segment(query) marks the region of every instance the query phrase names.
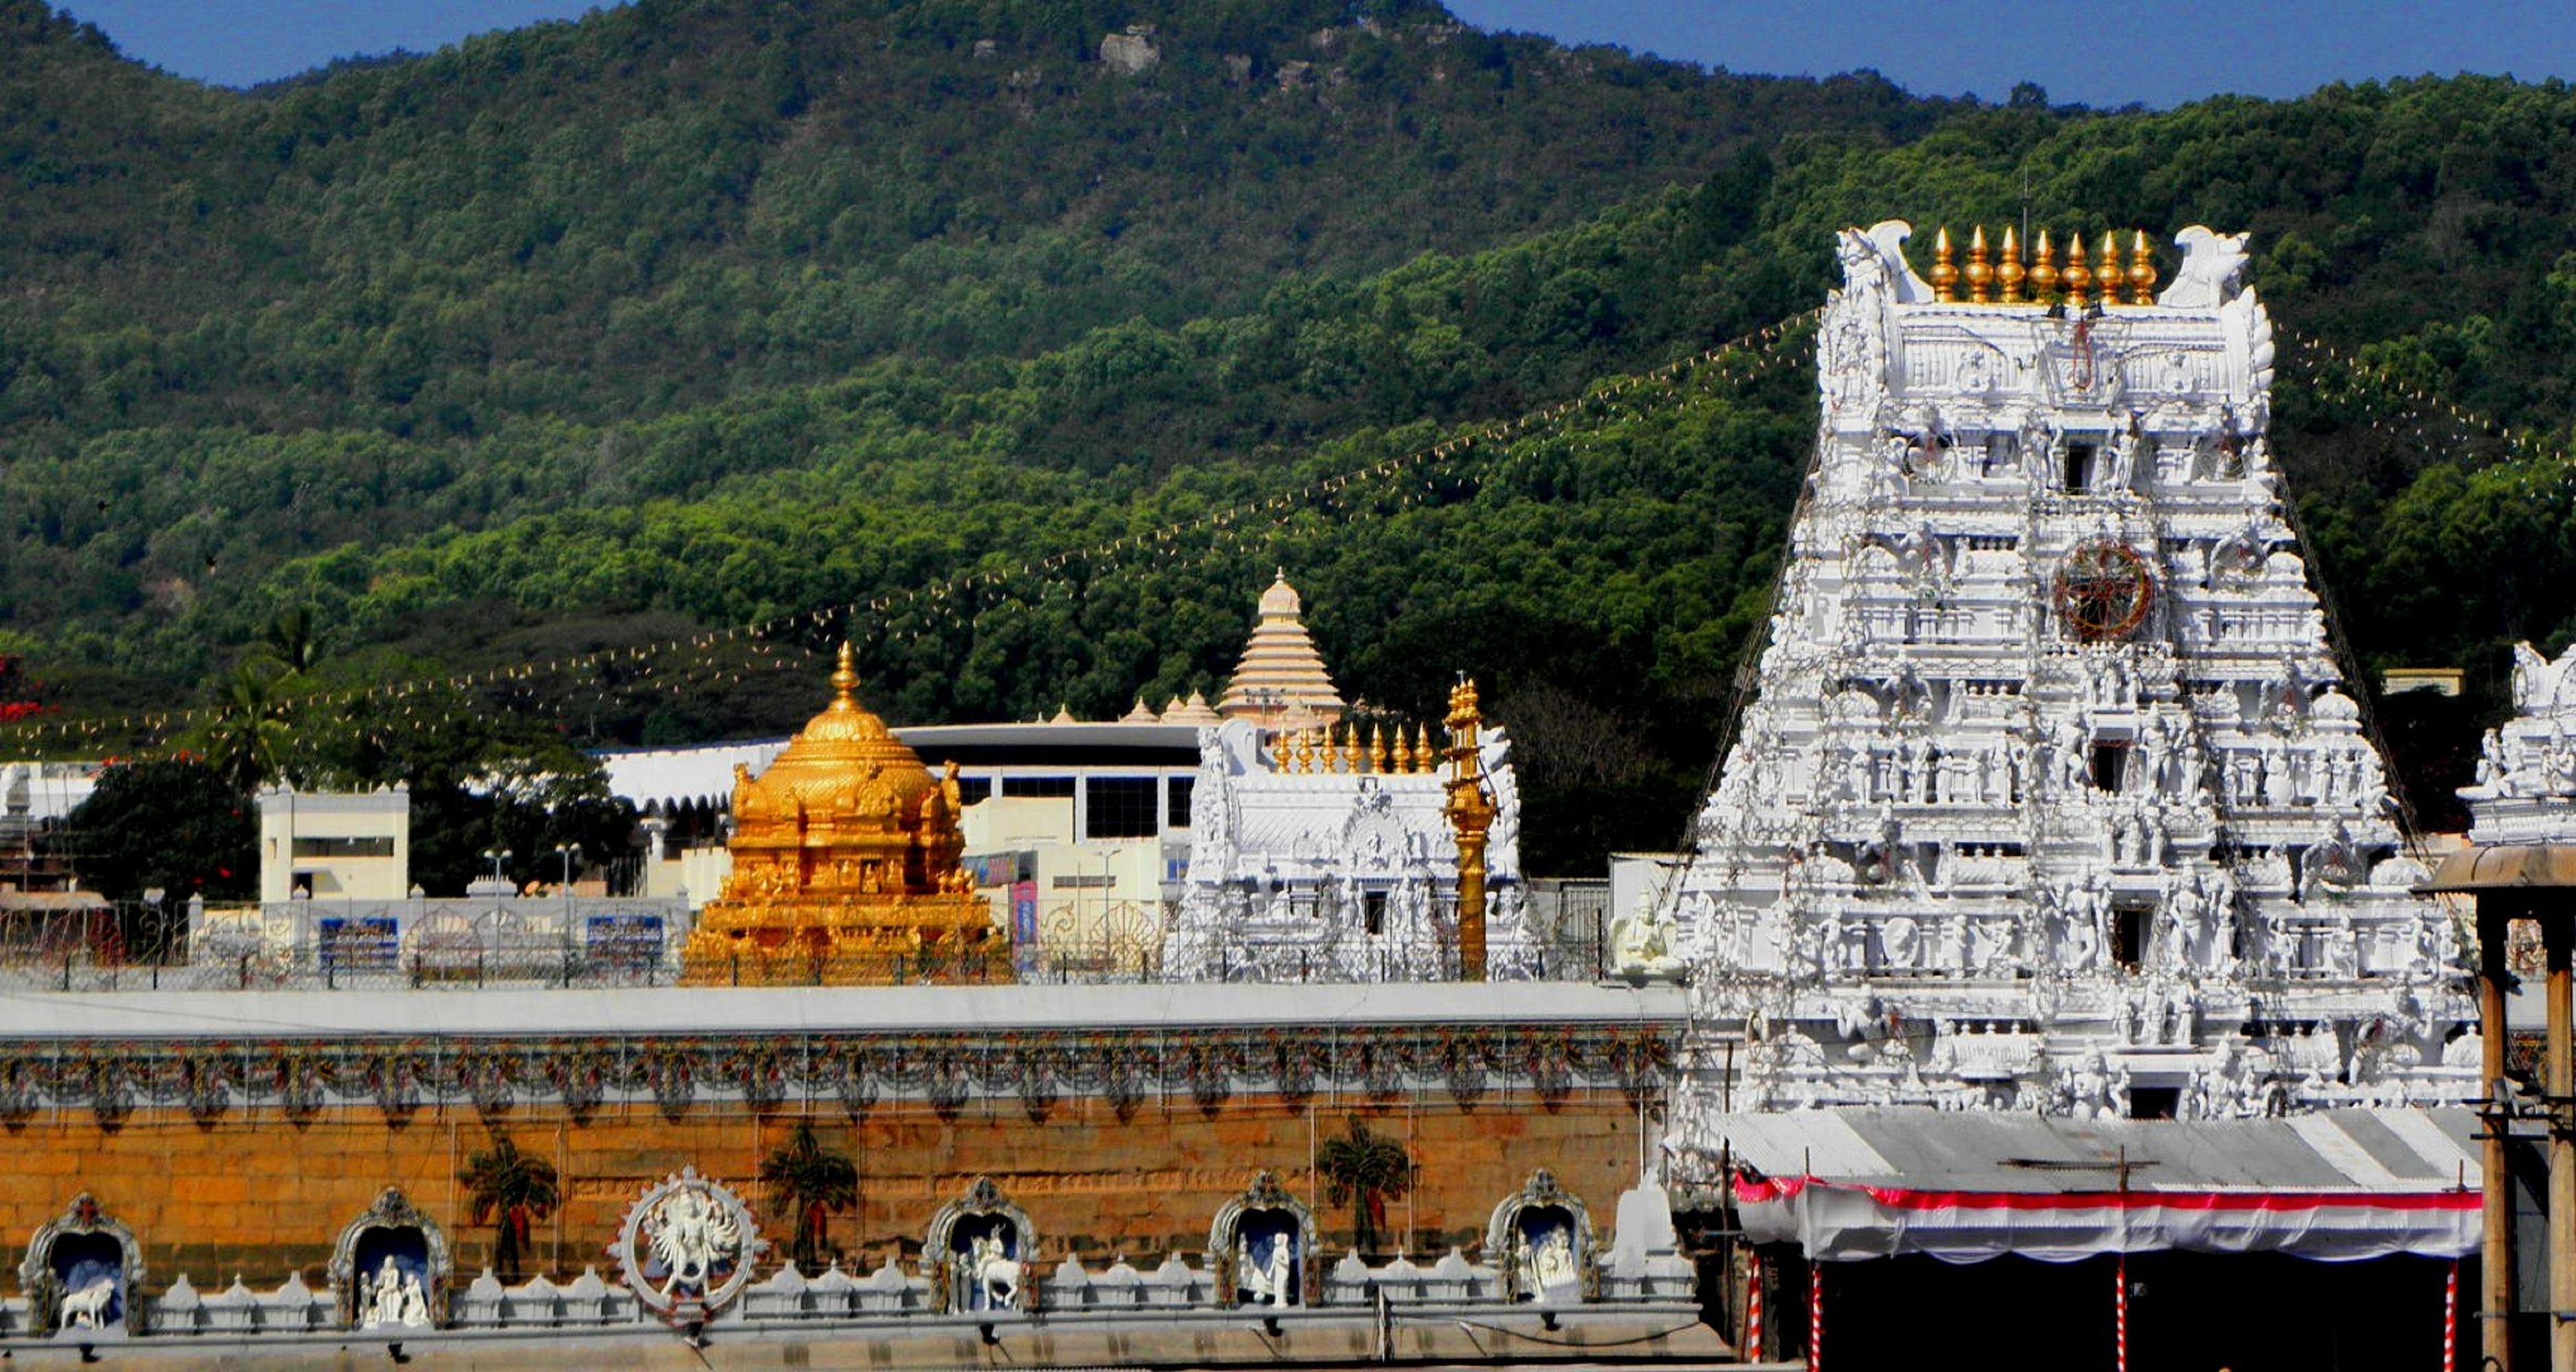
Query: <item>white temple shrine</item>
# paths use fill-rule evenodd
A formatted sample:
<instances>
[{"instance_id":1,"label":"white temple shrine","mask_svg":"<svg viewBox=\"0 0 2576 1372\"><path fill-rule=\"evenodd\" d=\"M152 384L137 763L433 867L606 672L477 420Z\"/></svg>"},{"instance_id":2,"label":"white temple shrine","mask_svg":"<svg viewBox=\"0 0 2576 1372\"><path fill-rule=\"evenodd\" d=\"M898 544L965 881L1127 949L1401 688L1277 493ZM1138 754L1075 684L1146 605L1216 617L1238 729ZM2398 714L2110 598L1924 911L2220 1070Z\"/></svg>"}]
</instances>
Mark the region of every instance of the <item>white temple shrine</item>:
<instances>
[{"instance_id":1,"label":"white temple shrine","mask_svg":"<svg viewBox=\"0 0 2576 1372\"><path fill-rule=\"evenodd\" d=\"M2472 822L2468 837L2472 844L2576 843L2576 680L2576 648L2551 661L2527 643L2517 643L2512 678L2513 717L2483 735L2475 783L2457 792L2470 808Z\"/></svg>"},{"instance_id":2,"label":"white temple shrine","mask_svg":"<svg viewBox=\"0 0 2576 1372\"><path fill-rule=\"evenodd\" d=\"M1174 923L1164 941L1163 974L1170 980L1369 982L1447 980L1457 976L1458 845L1447 814L1453 763L1432 729L1355 721L1336 725L1321 711L1332 687L1298 617L1301 604L1283 574L1261 599L1261 620L1243 662L1266 683L1256 692L1238 678L1225 693L1225 722L1200 729L1201 762L1192 792L1189 861ZM1518 844L1520 803L1509 738L1500 726L1482 724L1475 753L1494 813L1485 856L1487 971L1494 978L1529 977L1538 961L1525 917ZM1294 701L1292 714L1243 710L1241 701ZM1278 644L1302 646L1293 672L1279 670Z\"/></svg>"},{"instance_id":3,"label":"white temple shrine","mask_svg":"<svg viewBox=\"0 0 2576 1372\"><path fill-rule=\"evenodd\" d=\"M2023 1110L2063 1117L2238 1118L2327 1107L2448 1104L2477 1096L2475 1043L2453 927L2437 904L2412 892L2426 868L2404 851L2384 779L2288 524L2266 435L2275 347L2265 307L2240 281L2243 239L2187 228L2178 278L2157 296L2143 235L2126 270L2106 237L2098 269L2079 250L2061 278L2042 240L2052 304L2019 303L2023 267L2008 239L2002 270L1987 265L1981 233L1963 274L1944 236L1931 282L1907 265L1903 222L1841 235L1843 280L1820 324L1818 446L1758 680L1687 860L1647 907L1625 912L1613 941L1632 975L1687 975L1701 1022L1744 1021L1745 1055L1727 1089L1731 1110L1861 1105ZM1713 1062L1685 1076L1676 1124L1685 1141L1720 1107Z\"/></svg>"}]
</instances>

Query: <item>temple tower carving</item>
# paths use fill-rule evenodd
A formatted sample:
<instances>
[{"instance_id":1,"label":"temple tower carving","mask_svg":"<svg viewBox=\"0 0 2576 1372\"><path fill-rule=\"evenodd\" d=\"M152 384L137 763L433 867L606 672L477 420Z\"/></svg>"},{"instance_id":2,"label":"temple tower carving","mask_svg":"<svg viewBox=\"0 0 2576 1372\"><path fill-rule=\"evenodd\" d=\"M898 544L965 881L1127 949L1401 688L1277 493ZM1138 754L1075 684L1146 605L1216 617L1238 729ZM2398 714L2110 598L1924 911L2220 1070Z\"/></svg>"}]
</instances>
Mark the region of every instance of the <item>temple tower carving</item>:
<instances>
[{"instance_id":1,"label":"temple tower carving","mask_svg":"<svg viewBox=\"0 0 2576 1372\"><path fill-rule=\"evenodd\" d=\"M1944 231L1928 282L1906 263L1902 222L1841 235L1843 279L1819 326L1819 441L1758 680L1685 864L1616 934L1639 972L1688 973L1704 1021L1744 1020L1748 1049L1729 1097L1735 1108L1917 1103L2086 1115L2234 1116L2338 1104L2455 1101L2476 1095L2453 925L2414 888L2426 873L2402 848L2380 756L2365 732L2284 508L2267 433L2275 342L2264 305L2241 282L2244 238L2185 229L2179 273L2160 293L2144 235L2073 235L2064 259L2044 232L2026 264L2017 235L1971 236L1965 269ZM1687 1084L1683 1118L1715 1108L1714 1081Z\"/></svg>"}]
</instances>

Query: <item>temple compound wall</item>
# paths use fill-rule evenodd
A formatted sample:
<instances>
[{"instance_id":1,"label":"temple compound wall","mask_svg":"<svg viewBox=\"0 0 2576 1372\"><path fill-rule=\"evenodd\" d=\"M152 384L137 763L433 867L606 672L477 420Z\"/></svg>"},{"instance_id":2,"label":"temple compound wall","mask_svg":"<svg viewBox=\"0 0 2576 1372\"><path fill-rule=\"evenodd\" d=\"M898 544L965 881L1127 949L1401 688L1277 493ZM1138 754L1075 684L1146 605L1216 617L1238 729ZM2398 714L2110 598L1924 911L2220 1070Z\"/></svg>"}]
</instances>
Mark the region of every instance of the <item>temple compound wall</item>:
<instances>
[{"instance_id":1,"label":"temple compound wall","mask_svg":"<svg viewBox=\"0 0 2576 1372\"><path fill-rule=\"evenodd\" d=\"M0 1176L0 1232L24 1260L0 1335L49 1330L78 1317L70 1297L104 1284L163 1322L210 1319L228 1282L242 1304L312 1306L310 1327L367 1326L381 1271L384 1323L400 1321L404 1282L418 1269L421 1317L439 1324L502 1321L513 1300L493 1276L500 1219L465 1175L505 1143L550 1170L558 1202L529 1217L519 1267L546 1292L597 1289L599 1302L649 1300L657 1281L620 1287L617 1274L684 1191L732 1232L732 1268L700 1278L695 1299L769 1299L818 1275L783 1270L796 1219L763 1172L803 1126L854 1166L854 1203L831 1210L817 1263L848 1288L864 1275L897 1311L957 1308L970 1229L1033 1285L1156 1270L1182 1301L1220 1304L1268 1270L1265 1243L1291 1243L1309 1303L1328 1302L1334 1273L1430 1272L1442 1258L1500 1290L1516 1238L1491 1241L1498 1206L1527 1192L1587 1221L1572 1239L1596 1269L1615 1208L1653 1159L1681 1020L1681 996L1663 988L1443 986L1342 988L1329 1012L1303 987L870 988L863 990L167 995L152 997L154 1037L133 1036L140 996L31 997L0 1013L0 1130L14 1161ZM1353 1259L1362 1198L1332 1195L1330 1153L1358 1131L1402 1151L1412 1183L1380 1198L1373 1240ZM1222 1230L1220 1215L1298 1215L1297 1239ZM422 1235L414 1252L379 1257L368 1225ZM46 1246L98 1243L94 1272Z\"/></svg>"}]
</instances>

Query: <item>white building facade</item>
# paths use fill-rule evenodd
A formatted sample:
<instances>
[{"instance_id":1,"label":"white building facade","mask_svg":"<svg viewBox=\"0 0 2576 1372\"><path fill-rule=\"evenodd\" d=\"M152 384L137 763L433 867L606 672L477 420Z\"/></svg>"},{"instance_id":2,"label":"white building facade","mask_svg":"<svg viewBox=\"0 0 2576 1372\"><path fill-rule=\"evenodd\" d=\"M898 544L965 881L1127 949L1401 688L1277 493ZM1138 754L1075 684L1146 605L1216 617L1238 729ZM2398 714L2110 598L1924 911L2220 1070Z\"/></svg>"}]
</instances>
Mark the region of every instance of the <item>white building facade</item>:
<instances>
[{"instance_id":1,"label":"white building facade","mask_svg":"<svg viewBox=\"0 0 2576 1372\"><path fill-rule=\"evenodd\" d=\"M2365 733L2284 512L2266 432L2274 347L2264 306L2238 283L2243 240L2186 229L2180 277L2148 304L2143 238L2131 274L2108 273L2141 304L1975 304L1934 288L1907 266L1901 222L1842 235L1844 278L1820 324L1818 446L1759 680L1686 863L1613 932L1632 973L1688 975L1700 1021L1746 1026L1732 1080L1708 1061L1688 1075L1677 1127L1693 1143L1695 1112L1831 1105L1921 1105L2089 1116L2224 1118L2332 1105L2434 1103L2475 1097L2476 1049L2453 926L2415 887L2425 868L2402 850L2380 758Z\"/></svg>"}]
</instances>

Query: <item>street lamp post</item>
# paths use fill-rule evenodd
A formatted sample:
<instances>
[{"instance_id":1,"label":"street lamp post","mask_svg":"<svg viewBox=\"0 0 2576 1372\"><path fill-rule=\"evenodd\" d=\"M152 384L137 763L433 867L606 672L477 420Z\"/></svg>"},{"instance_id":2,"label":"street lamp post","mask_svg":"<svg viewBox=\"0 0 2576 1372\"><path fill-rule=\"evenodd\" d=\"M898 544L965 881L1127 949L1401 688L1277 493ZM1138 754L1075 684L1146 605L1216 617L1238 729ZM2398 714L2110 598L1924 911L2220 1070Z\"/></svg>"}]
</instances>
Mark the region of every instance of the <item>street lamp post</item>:
<instances>
[{"instance_id":1,"label":"street lamp post","mask_svg":"<svg viewBox=\"0 0 2576 1372\"><path fill-rule=\"evenodd\" d=\"M504 883L503 864L513 856L512 850L503 848L485 851L480 855L493 863L492 880L496 885Z\"/></svg>"},{"instance_id":2,"label":"street lamp post","mask_svg":"<svg viewBox=\"0 0 2576 1372\"><path fill-rule=\"evenodd\" d=\"M555 846L553 851L562 861L561 893L568 897L571 892L571 875L573 859L580 853L579 844L564 844Z\"/></svg>"}]
</instances>

